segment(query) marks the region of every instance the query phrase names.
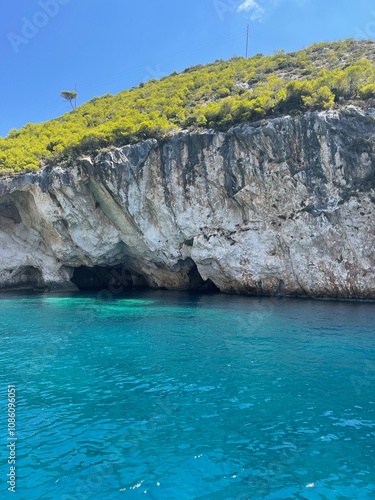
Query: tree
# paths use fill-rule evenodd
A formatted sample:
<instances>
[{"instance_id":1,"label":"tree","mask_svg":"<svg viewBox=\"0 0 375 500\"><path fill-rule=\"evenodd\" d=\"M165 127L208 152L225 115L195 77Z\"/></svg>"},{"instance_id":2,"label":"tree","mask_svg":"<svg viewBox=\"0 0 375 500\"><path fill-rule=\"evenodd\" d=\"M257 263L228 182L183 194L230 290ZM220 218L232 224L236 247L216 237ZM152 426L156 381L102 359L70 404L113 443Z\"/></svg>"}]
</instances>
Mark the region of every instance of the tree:
<instances>
[{"instance_id":1,"label":"tree","mask_svg":"<svg viewBox=\"0 0 375 500\"><path fill-rule=\"evenodd\" d=\"M69 102L73 110L75 109L76 105L76 99L78 95L77 92L73 91L62 91L60 94L62 98ZM74 100L74 105L73 103Z\"/></svg>"}]
</instances>

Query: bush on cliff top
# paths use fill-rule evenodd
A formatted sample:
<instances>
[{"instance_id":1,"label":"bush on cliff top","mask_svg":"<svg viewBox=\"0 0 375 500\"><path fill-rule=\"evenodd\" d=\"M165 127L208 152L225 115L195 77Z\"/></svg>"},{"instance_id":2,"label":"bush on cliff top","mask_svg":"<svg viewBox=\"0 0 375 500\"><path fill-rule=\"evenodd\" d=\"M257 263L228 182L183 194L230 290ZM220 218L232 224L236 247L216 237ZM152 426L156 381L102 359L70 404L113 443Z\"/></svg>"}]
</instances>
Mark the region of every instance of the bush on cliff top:
<instances>
[{"instance_id":1,"label":"bush on cliff top","mask_svg":"<svg viewBox=\"0 0 375 500\"><path fill-rule=\"evenodd\" d=\"M163 138L174 130L190 128L208 127L223 130L234 124L282 114L325 109L347 102L363 101L375 98L375 43L370 41L359 42L351 39L346 41L317 44L292 54L279 51L274 55L266 57L258 54L248 59L238 57L204 66L200 65L186 70L180 74L175 73L158 81L154 80L114 96L108 95L94 99L60 118L39 124L29 124L19 130L12 130L6 138L0 138L0 173L9 173L37 170L43 162L96 152L105 147L123 145L148 138Z\"/></svg>"}]
</instances>

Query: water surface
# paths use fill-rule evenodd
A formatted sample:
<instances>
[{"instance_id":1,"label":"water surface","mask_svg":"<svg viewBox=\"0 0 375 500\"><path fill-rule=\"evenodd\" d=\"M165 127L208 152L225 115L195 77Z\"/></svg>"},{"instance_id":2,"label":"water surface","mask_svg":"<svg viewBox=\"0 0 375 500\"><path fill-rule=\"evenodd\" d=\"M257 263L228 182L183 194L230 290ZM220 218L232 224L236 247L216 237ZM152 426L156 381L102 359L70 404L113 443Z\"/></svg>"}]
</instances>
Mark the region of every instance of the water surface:
<instances>
[{"instance_id":1,"label":"water surface","mask_svg":"<svg viewBox=\"0 0 375 500\"><path fill-rule=\"evenodd\" d=\"M218 295L196 295L187 293L141 292L101 301L101 295L4 295L0 296L1 384L0 428L2 437L1 499L13 494L6 492L7 456L7 385L15 383L17 392L17 493L12 497L23 499L114 499L242 499L375 499L375 347L374 336L375 304L367 303L266 299Z\"/></svg>"}]
</instances>

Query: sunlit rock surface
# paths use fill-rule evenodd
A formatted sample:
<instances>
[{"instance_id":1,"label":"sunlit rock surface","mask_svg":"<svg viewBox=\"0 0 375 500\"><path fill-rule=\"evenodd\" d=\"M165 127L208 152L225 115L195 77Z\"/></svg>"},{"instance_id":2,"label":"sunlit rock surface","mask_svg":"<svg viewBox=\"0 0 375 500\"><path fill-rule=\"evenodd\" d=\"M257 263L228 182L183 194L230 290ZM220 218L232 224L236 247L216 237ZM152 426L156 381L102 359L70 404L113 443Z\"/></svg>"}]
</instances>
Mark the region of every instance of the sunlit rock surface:
<instances>
[{"instance_id":1,"label":"sunlit rock surface","mask_svg":"<svg viewBox=\"0 0 375 500\"><path fill-rule=\"evenodd\" d=\"M296 118L286 117L234 127L227 132L181 133L163 142L151 140L117 149L93 158L79 158L72 165L48 167L36 174L27 174L0 181L0 289L22 288L66 290L89 287L91 279L94 288L143 285L173 289L208 289L218 287L222 292L353 298L375 298L375 110L363 111L350 106L342 110L311 113Z\"/></svg>"}]
</instances>

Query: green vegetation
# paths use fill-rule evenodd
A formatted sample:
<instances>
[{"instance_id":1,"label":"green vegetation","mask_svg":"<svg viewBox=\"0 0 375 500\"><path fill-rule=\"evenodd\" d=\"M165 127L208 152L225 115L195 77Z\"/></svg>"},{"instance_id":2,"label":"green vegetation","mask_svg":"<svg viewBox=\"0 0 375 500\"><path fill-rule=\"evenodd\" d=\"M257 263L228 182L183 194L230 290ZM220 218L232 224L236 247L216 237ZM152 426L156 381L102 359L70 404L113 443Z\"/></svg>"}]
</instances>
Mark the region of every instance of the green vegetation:
<instances>
[{"instance_id":1,"label":"green vegetation","mask_svg":"<svg viewBox=\"0 0 375 500\"><path fill-rule=\"evenodd\" d=\"M233 124L286 114L293 114L330 108L351 102L361 105L372 105L375 98L375 43L371 41L356 41L351 39L346 41L316 44L304 50L293 53L278 52L271 56L256 55L248 59L238 57L204 66L200 65L190 68L179 74L175 73L158 81L154 80L114 96L108 94L100 98L95 98L60 118L40 124L29 124L19 130L12 130L6 138L0 138L0 173L9 173L36 170L42 165L55 160L66 160L87 153L95 153L105 148L123 145L148 138L161 139L174 131L204 127L225 130Z\"/></svg>"}]
</instances>

